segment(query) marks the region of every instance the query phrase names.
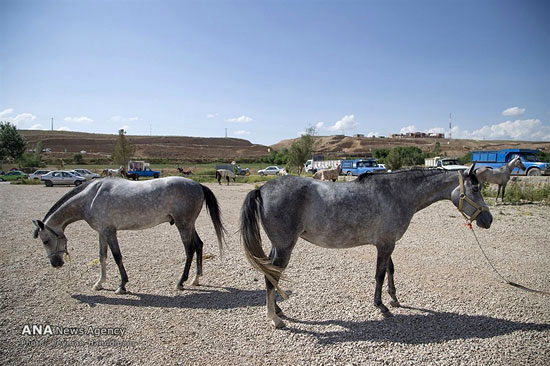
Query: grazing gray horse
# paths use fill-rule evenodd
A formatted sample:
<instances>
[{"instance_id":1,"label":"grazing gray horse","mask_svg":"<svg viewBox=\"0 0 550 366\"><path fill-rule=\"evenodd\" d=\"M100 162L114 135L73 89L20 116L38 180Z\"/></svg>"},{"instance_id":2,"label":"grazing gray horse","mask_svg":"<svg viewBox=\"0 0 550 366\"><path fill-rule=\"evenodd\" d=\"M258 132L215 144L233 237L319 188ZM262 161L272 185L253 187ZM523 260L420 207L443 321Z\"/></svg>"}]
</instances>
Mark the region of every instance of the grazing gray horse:
<instances>
[{"instance_id":1,"label":"grazing gray horse","mask_svg":"<svg viewBox=\"0 0 550 366\"><path fill-rule=\"evenodd\" d=\"M128 281L128 277L124 268L117 238L117 230L136 230L150 228L165 222L176 225L185 248L186 258L183 274L177 285L177 289L183 290L183 282L187 280L194 253L197 253L197 271L193 284L198 286L198 278L202 273L202 250L203 244L195 229L195 222L205 202L214 226L221 252L225 230L221 221L220 212L216 197L210 189L194 181L181 177L168 177L164 178L140 182L108 178L86 182L65 194L58 202L53 205L43 220L32 220L36 227L34 238L40 237L52 266L61 267L64 263L62 255L67 253L67 239L64 234L66 226L78 220L84 220L99 233L99 242L100 276L93 288L100 291L106 278L106 266L107 248L109 246L120 272L121 282L116 294L126 294L125 286ZM150 247L153 254L155 247Z\"/></svg>"},{"instance_id":2,"label":"grazing gray horse","mask_svg":"<svg viewBox=\"0 0 550 366\"><path fill-rule=\"evenodd\" d=\"M278 315L281 311L275 302L274 287L286 299L285 293L278 287L278 282L290 259L291 253L299 237L319 246L327 248L349 248L372 243L377 248L376 283L374 303L386 317L391 314L381 299L381 291L386 271L388 275L388 291L392 299L390 306L399 306L394 283L394 267L391 257L395 244L405 233L414 214L435 202L444 199L451 200L471 222L475 220L479 227L490 228L492 217L480 193L479 183L471 167L465 171L415 170L381 174L362 174L355 181L347 183L324 182L295 176L285 176L268 182L260 188L249 192L242 207L240 228L246 256L250 263L265 275L267 294L267 317L275 328L285 326ZM262 248L259 226L259 218L271 243L270 256L266 256Z\"/></svg>"},{"instance_id":3,"label":"grazing gray horse","mask_svg":"<svg viewBox=\"0 0 550 366\"><path fill-rule=\"evenodd\" d=\"M489 167L483 167L476 170L476 174L480 182L484 183L485 182L496 184L498 185L498 189L496 199L497 202L502 188L502 193L501 198L502 202L504 201L505 189L508 182L511 174L514 168L516 167L521 170L525 170L526 169L519 156L517 156L504 165L499 168L493 169Z\"/></svg>"},{"instance_id":4,"label":"grazing gray horse","mask_svg":"<svg viewBox=\"0 0 550 366\"><path fill-rule=\"evenodd\" d=\"M235 183L236 177L236 176L234 172L226 169L219 169L217 170L216 171L216 180L217 178L219 184L221 185L221 179L225 177L227 180L227 185L229 185L230 179L231 177Z\"/></svg>"}]
</instances>

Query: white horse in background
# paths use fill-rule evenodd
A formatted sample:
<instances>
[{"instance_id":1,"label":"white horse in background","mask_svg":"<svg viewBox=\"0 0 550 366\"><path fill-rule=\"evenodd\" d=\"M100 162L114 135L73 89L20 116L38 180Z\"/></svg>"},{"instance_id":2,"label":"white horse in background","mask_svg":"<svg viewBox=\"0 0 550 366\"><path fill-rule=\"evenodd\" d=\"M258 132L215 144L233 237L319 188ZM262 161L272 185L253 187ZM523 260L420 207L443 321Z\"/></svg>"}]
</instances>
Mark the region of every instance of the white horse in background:
<instances>
[{"instance_id":1,"label":"white horse in background","mask_svg":"<svg viewBox=\"0 0 550 366\"><path fill-rule=\"evenodd\" d=\"M498 185L498 188L496 200L497 202L502 188L502 194L501 198L502 202L504 201L505 189L508 182L510 178L511 173L515 167L522 170L526 169L518 155L505 165L499 168L493 169L489 167L484 167L477 169L475 173L477 177L480 182L486 182L496 184Z\"/></svg>"},{"instance_id":2,"label":"white horse in background","mask_svg":"<svg viewBox=\"0 0 550 366\"><path fill-rule=\"evenodd\" d=\"M288 171L287 173L286 169L282 168L284 169L279 170L277 173L278 176L283 176L288 175Z\"/></svg>"},{"instance_id":3,"label":"white horse in background","mask_svg":"<svg viewBox=\"0 0 550 366\"><path fill-rule=\"evenodd\" d=\"M317 179L323 181L327 181L332 180L333 182L337 181L340 174L342 170L340 163L335 169L327 169L321 170L317 172L313 175L313 179Z\"/></svg>"},{"instance_id":4,"label":"white horse in background","mask_svg":"<svg viewBox=\"0 0 550 366\"><path fill-rule=\"evenodd\" d=\"M107 169L107 175L111 177L123 177L124 172L125 170L123 166L121 166L117 169Z\"/></svg>"}]
</instances>

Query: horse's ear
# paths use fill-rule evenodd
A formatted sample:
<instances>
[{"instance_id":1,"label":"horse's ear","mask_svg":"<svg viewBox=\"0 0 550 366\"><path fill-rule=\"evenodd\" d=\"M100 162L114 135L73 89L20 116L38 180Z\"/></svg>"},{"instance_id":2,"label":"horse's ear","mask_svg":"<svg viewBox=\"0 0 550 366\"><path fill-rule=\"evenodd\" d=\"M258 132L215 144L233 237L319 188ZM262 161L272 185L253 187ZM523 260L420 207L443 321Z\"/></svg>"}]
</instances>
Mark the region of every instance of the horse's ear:
<instances>
[{"instance_id":1,"label":"horse's ear","mask_svg":"<svg viewBox=\"0 0 550 366\"><path fill-rule=\"evenodd\" d=\"M37 227L36 228L33 233L33 237L34 239L38 238L39 230L43 230L45 226L44 225L42 221L38 220L32 220L33 224Z\"/></svg>"},{"instance_id":2,"label":"horse's ear","mask_svg":"<svg viewBox=\"0 0 550 366\"><path fill-rule=\"evenodd\" d=\"M474 162L466 171L466 176L469 176L473 174L474 172L474 170L476 162Z\"/></svg>"},{"instance_id":3,"label":"horse's ear","mask_svg":"<svg viewBox=\"0 0 550 366\"><path fill-rule=\"evenodd\" d=\"M44 223L40 220L32 220L32 221L37 228L44 231L45 227Z\"/></svg>"}]
</instances>

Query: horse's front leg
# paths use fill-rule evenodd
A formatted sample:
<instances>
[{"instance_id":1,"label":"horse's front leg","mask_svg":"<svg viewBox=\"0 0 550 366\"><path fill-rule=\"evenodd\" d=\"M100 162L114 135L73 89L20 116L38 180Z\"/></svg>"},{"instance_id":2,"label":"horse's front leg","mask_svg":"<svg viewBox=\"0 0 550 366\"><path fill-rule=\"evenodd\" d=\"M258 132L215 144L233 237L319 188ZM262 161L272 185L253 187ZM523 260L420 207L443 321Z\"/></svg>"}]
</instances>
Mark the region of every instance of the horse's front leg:
<instances>
[{"instance_id":1,"label":"horse's front leg","mask_svg":"<svg viewBox=\"0 0 550 366\"><path fill-rule=\"evenodd\" d=\"M387 317L392 315L388 308L383 304L381 299L382 289L386 271L387 271L388 261L390 257L394 247L394 243L391 245L377 245L377 260L375 278L376 282L374 298L374 305L379 308L383 316Z\"/></svg>"},{"instance_id":2,"label":"horse's front leg","mask_svg":"<svg viewBox=\"0 0 550 366\"><path fill-rule=\"evenodd\" d=\"M501 200L503 204L504 203L504 199L505 193L506 184L503 184L502 187L502 196Z\"/></svg>"},{"instance_id":3,"label":"horse's front leg","mask_svg":"<svg viewBox=\"0 0 550 366\"><path fill-rule=\"evenodd\" d=\"M120 274L121 278L121 282L119 287L115 293L118 294L126 294L127 292L125 286L128 282L128 277L122 261L122 257L119 246L116 234L116 230L108 230L101 233L100 235L103 235L111 250L111 252L119 269Z\"/></svg>"},{"instance_id":4,"label":"horse's front leg","mask_svg":"<svg viewBox=\"0 0 550 366\"><path fill-rule=\"evenodd\" d=\"M498 199L500 195L501 189L501 185L498 185L497 195L496 198L495 203L499 202L498 201Z\"/></svg>"},{"instance_id":5,"label":"horse's front leg","mask_svg":"<svg viewBox=\"0 0 550 366\"><path fill-rule=\"evenodd\" d=\"M104 287L101 285L105 282L106 278L106 266L107 252L108 244L104 237L101 234L99 237L99 245L100 243L99 249L100 271L100 276L97 282L94 284L93 289L96 290L100 290Z\"/></svg>"}]
</instances>

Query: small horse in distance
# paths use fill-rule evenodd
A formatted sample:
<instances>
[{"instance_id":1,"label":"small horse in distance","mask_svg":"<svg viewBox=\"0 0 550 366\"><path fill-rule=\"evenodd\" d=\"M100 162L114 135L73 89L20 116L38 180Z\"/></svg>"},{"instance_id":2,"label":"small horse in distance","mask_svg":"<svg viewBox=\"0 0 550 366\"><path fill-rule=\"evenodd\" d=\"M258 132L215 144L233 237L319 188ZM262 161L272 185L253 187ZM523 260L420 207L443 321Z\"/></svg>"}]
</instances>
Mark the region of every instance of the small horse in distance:
<instances>
[{"instance_id":1,"label":"small horse in distance","mask_svg":"<svg viewBox=\"0 0 550 366\"><path fill-rule=\"evenodd\" d=\"M123 176L127 178L127 179L131 179L135 181L139 180L139 175L136 173L129 173L125 170L122 171Z\"/></svg>"},{"instance_id":2,"label":"small horse in distance","mask_svg":"<svg viewBox=\"0 0 550 366\"><path fill-rule=\"evenodd\" d=\"M489 167L483 167L476 170L476 174L480 182L484 183L485 182L496 184L498 185L498 189L496 199L497 202L502 188L501 202L504 202L505 190L508 182L510 178L512 172L516 167L521 170L525 170L526 168L522 162L520 157L516 155L516 157L512 159L505 165L499 168L493 169Z\"/></svg>"},{"instance_id":3,"label":"small horse in distance","mask_svg":"<svg viewBox=\"0 0 550 366\"><path fill-rule=\"evenodd\" d=\"M226 169L217 169L216 172L216 178L219 184L221 185L221 179L225 177L227 180L227 185L229 185L230 179L231 177L235 183L236 177L236 176L234 172Z\"/></svg>"},{"instance_id":4,"label":"small horse in distance","mask_svg":"<svg viewBox=\"0 0 550 366\"><path fill-rule=\"evenodd\" d=\"M176 225L185 248L186 258L183 273L177 285L177 290L183 290L183 283L187 280L194 253L197 254L197 273L191 285L198 285L202 270L202 253L203 243L195 229L195 222L205 202L214 227L221 253L226 230L222 223L218 202L212 191L207 187L183 177L168 177L166 178L136 182L123 179L104 179L89 181L73 189L60 198L50 209L43 220L33 220L35 227L34 238L40 238L52 266L57 268L65 264L62 255L67 253L67 239L64 233L66 226L78 220L85 220L91 228L99 233L100 277L93 287L94 290L101 290L106 279L106 266L107 250L109 246L120 273L121 281L116 293L125 295L128 277L122 261L122 257L117 238L117 230L139 230L153 227L165 222Z\"/></svg>"},{"instance_id":5,"label":"small horse in distance","mask_svg":"<svg viewBox=\"0 0 550 366\"><path fill-rule=\"evenodd\" d=\"M323 181L327 181L331 180L334 182L336 182L342 171L341 164L337 164L339 165L335 168L333 169L324 169L317 172L311 178Z\"/></svg>"},{"instance_id":6,"label":"small horse in distance","mask_svg":"<svg viewBox=\"0 0 550 366\"><path fill-rule=\"evenodd\" d=\"M105 169L103 170L101 175L103 176L114 177L123 177L124 175L125 170L123 166L121 166L117 169Z\"/></svg>"},{"instance_id":7,"label":"small horse in distance","mask_svg":"<svg viewBox=\"0 0 550 366\"><path fill-rule=\"evenodd\" d=\"M182 176L188 176L193 174L191 169L185 170L183 168L177 167L177 169Z\"/></svg>"},{"instance_id":8,"label":"small horse in distance","mask_svg":"<svg viewBox=\"0 0 550 366\"><path fill-rule=\"evenodd\" d=\"M375 245L377 249L374 302L384 316L392 315L381 299L382 287L386 272L388 276L388 291L391 297L390 306L399 307L394 281L394 268L391 256L396 243L405 233L414 214L440 200L450 200L470 222L475 221L479 227L490 228L493 218L481 195L478 181L471 166L467 171L452 171L424 169L377 174L363 173L355 181L343 183L324 182L291 175L272 180L248 193L241 210L240 229L246 257L253 267L265 274L267 318L276 329L285 325L279 316L282 312L275 302L275 287L284 299L286 295L280 288L278 283L299 237L309 242L325 248L349 248L369 244ZM271 243L271 253L267 257L261 246L260 221Z\"/></svg>"}]
</instances>

